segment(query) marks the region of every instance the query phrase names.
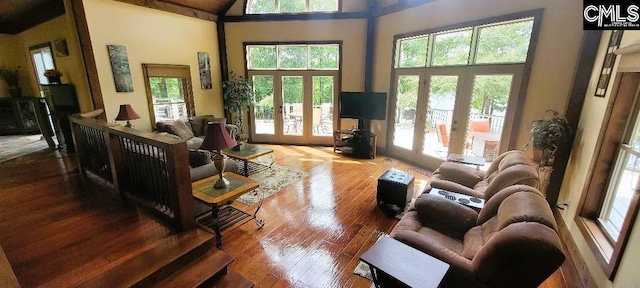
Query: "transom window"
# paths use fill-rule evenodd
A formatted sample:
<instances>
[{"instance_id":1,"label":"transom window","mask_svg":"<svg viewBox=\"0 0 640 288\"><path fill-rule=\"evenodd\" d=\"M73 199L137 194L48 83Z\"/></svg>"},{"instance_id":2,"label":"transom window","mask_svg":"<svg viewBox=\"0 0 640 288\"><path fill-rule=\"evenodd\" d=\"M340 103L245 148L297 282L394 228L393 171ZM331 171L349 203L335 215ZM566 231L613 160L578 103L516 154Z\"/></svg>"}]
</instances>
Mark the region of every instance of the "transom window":
<instances>
[{"instance_id":1,"label":"transom window","mask_svg":"<svg viewBox=\"0 0 640 288\"><path fill-rule=\"evenodd\" d=\"M290 45L247 45L247 65L249 70L339 70L339 44L294 44Z\"/></svg>"},{"instance_id":2,"label":"transom window","mask_svg":"<svg viewBox=\"0 0 640 288\"><path fill-rule=\"evenodd\" d=\"M311 13L339 12L339 0L249 0L247 3L246 14L288 14Z\"/></svg>"},{"instance_id":3,"label":"transom window","mask_svg":"<svg viewBox=\"0 0 640 288\"><path fill-rule=\"evenodd\" d=\"M522 20L518 20L488 25L470 27L449 31L413 36L399 39L397 43L396 68L405 68L486 64L519 63L525 63L527 55L534 21L533 17Z\"/></svg>"}]
</instances>

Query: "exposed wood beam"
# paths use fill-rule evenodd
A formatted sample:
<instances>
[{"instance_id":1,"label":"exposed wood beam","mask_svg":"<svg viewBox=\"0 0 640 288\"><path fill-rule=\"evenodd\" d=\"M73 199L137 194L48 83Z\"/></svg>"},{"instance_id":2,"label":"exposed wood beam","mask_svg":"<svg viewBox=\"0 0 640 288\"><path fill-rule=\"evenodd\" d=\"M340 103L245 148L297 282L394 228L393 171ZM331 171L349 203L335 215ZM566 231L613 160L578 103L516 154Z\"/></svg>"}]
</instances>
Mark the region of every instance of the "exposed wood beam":
<instances>
[{"instance_id":1,"label":"exposed wood beam","mask_svg":"<svg viewBox=\"0 0 640 288\"><path fill-rule=\"evenodd\" d=\"M104 103L99 79L93 50L83 3L83 0L71 0L70 2L73 14L73 18L77 31L87 78L89 83L89 91L91 95L93 103L93 109L104 109ZM98 119L106 121L106 112L98 116Z\"/></svg>"},{"instance_id":2,"label":"exposed wood beam","mask_svg":"<svg viewBox=\"0 0 640 288\"><path fill-rule=\"evenodd\" d=\"M144 7L150 8L181 15L200 19L213 22L217 21L218 17L214 14L209 12L200 10L171 3L155 0L114 0L121 2Z\"/></svg>"},{"instance_id":3,"label":"exposed wood beam","mask_svg":"<svg viewBox=\"0 0 640 288\"><path fill-rule=\"evenodd\" d=\"M255 15L233 16L229 16L225 17L225 22L249 22L272 21L294 21L317 20L327 20L350 19L363 19L367 18L367 12L347 12L345 13L320 13L298 14L269 14Z\"/></svg>"},{"instance_id":4,"label":"exposed wood beam","mask_svg":"<svg viewBox=\"0 0 640 288\"><path fill-rule=\"evenodd\" d=\"M437 1L435 0L401 0L396 4L392 5L378 9L378 11L376 17L378 17L394 13L421 5L432 2Z\"/></svg>"},{"instance_id":5,"label":"exposed wood beam","mask_svg":"<svg viewBox=\"0 0 640 288\"><path fill-rule=\"evenodd\" d=\"M373 74L374 66L375 44L376 24L377 20L376 15L377 7L377 0L367 0L367 22L366 41L365 80L365 84L364 91L369 92L373 92Z\"/></svg>"},{"instance_id":6,"label":"exposed wood beam","mask_svg":"<svg viewBox=\"0 0 640 288\"><path fill-rule=\"evenodd\" d=\"M567 104L565 115L573 131L577 131L577 127L579 122L583 105L586 97L593 97L593 95L586 95L600 40L602 33L600 30L588 30L584 32L578 65L576 66L572 88ZM547 190L547 199L552 206L555 206L557 201L572 147L575 139L575 132L571 136L567 144L559 148L556 154L552 172L550 176L550 181Z\"/></svg>"},{"instance_id":7,"label":"exposed wood beam","mask_svg":"<svg viewBox=\"0 0 640 288\"><path fill-rule=\"evenodd\" d=\"M219 61L221 76L221 80L224 81L228 80L228 64L227 60L226 39L225 23L226 19L226 14L237 1L238 0L230 0L226 6L222 8L219 14L219 18L217 22L217 33L219 53Z\"/></svg>"}]
</instances>

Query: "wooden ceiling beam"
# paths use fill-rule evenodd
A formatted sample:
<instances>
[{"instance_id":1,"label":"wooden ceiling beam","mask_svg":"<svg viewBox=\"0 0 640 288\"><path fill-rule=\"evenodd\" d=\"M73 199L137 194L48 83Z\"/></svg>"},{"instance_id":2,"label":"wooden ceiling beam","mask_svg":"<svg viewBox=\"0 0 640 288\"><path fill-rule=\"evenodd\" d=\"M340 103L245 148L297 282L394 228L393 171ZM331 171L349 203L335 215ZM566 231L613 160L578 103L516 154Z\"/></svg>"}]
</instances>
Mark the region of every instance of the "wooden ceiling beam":
<instances>
[{"instance_id":1,"label":"wooden ceiling beam","mask_svg":"<svg viewBox=\"0 0 640 288\"><path fill-rule=\"evenodd\" d=\"M117 1L130 4L149 8L191 17L214 22L218 21L218 16L212 13L205 11L193 8L182 6L175 4L158 0L115 0Z\"/></svg>"}]
</instances>

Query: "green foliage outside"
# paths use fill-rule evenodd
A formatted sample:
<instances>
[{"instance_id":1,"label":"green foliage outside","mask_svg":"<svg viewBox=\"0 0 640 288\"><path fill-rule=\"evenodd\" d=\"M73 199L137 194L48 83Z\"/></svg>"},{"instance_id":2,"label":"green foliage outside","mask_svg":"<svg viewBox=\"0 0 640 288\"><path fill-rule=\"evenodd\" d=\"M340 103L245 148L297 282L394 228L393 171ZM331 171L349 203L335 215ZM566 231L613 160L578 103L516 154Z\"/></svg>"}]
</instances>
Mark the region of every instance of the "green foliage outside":
<instances>
[{"instance_id":1,"label":"green foliage outside","mask_svg":"<svg viewBox=\"0 0 640 288\"><path fill-rule=\"evenodd\" d=\"M280 68L283 69L306 69L307 65L307 49L306 45L304 46L280 46L278 52Z\"/></svg>"},{"instance_id":2,"label":"green foliage outside","mask_svg":"<svg viewBox=\"0 0 640 288\"><path fill-rule=\"evenodd\" d=\"M247 5L247 13L252 14L286 13L307 13L305 0L278 0L279 8L276 12L275 0L250 0ZM309 12L329 12L338 10L338 0L309 0Z\"/></svg>"},{"instance_id":3,"label":"green foliage outside","mask_svg":"<svg viewBox=\"0 0 640 288\"><path fill-rule=\"evenodd\" d=\"M526 59L533 24L533 20L489 27L479 29L479 35L478 46L476 54L476 63L513 63L524 62Z\"/></svg>"},{"instance_id":4,"label":"green foliage outside","mask_svg":"<svg viewBox=\"0 0 640 288\"><path fill-rule=\"evenodd\" d=\"M432 62L432 66L466 65L468 62L471 40L472 30L465 30L450 33L435 35L435 40Z\"/></svg>"},{"instance_id":5,"label":"green foliage outside","mask_svg":"<svg viewBox=\"0 0 640 288\"><path fill-rule=\"evenodd\" d=\"M275 5L275 0L252 0L250 1L249 1L247 9L249 14L260 14L275 13L276 10Z\"/></svg>"},{"instance_id":6,"label":"green foliage outside","mask_svg":"<svg viewBox=\"0 0 640 288\"><path fill-rule=\"evenodd\" d=\"M399 67L425 67L427 54L428 40L429 39L426 35L425 37L414 38L400 41L400 52Z\"/></svg>"},{"instance_id":7,"label":"green foliage outside","mask_svg":"<svg viewBox=\"0 0 640 288\"><path fill-rule=\"evenodd\" d=\"M397 107L398 109L409 108L417 108L417 103L419 84L419 76L400 76L398 80L398 86Z\"/></svg>"},{"instance_id":8,"label":"green foliage outside","mask_svg":"<svg viewBox=\"0 0 640 288\"><path fill-rule=\"evenodd\" d=\"M265 106L267 104L264 99L270 99L271 104L267 107L273 108L273 91L274 93L273 84L273 76L253 76L252 80L253 84L254 93L256 102L260 104L258 105Z\"/></svg>"},{"instance_id":9,"label":"green foliage outside","mask_svg":"<svg viewBox=\"0 0 640 288\"><path fill-rule=\"evenodd\" d=\"M306 8L306 5L305 0L280 0L278 1L279 5L279 9L280 13L296 13L305 12Z\"/></svg>"},{"instance_id":10,"label":"green foliage outside","mask_svg":"<svg viewBox=\"0 0 640 288\"><path fill-rule=\"evenodd\" d=\"M179 78L155 77L149 77L150 86L151 90L154 100L184 100L184 91L181 79Z\"/></svg>"},{"instance_id":11,"label":"green foliage outside","mask_svg":"<svg viewBox=\"0 0 640 288\"><path fill-rule=\"evenodd\" d=\"M308 69L337 70L339 67L339 45L331 44L326 45L295 45L297 46L285 45L276 47L272 45L253 45L248 47L249 61L249 69L267 69L271 70L284 69L289 69L304 70ZM309 67L307 67L307 59L309 59Z\"/></svg>"},{"instance_id":12,"label":"green foliage outside","mask_svg":"<svg viewBox=\"0 0 640 288\"><path fill-rule=\"evenodd\" d=\"M339 69L339 45L310 45L309 47L310 69Z\"/></svg>"},{"instance_id":13,"label":"green foliage outside","mask_svg":"<svg viewBox=\"0 0 640 288\"><path fill-rule=\"evenodd\" d=\"M249 46L249 55L250 61L249 63L250 69L276 69L277 63L276 46L260 45L262 46Z\"/></svg>"},{"instance_id":14,"label":"green foliage outside","mask_svg":"<svg viewBox=\"0 0 640 288\"><path fill-rule=\"evenodd\" d=\"M324 12L337 11L338 9L338 0L309 0L309 10L312 12Z\"/></svg>"},{"instance_id":15,"label":"green foliage outside","mask_svg":"<svg viewBox=\"0 0 640 288\"><path fill-rule=\"evenodd\" d=\"M323 103L332 103L333 99L334 85L332 76L313 76L313 106L321 105Z\"/></svg>"},{"instance_id":16,"label":"green foliage outside","mask_svg":"<svg viewBox=\"0 0 640 288\"><path fill-rule=\"evenodd\" d=\"M512 80L512 75L482 75L480 76L476 76L474 84L471 105L472 108L476 110L475 112L488 115L493 115L494 112L504 112L506 108L510 92Z\"/></svg>"}]
</instances>

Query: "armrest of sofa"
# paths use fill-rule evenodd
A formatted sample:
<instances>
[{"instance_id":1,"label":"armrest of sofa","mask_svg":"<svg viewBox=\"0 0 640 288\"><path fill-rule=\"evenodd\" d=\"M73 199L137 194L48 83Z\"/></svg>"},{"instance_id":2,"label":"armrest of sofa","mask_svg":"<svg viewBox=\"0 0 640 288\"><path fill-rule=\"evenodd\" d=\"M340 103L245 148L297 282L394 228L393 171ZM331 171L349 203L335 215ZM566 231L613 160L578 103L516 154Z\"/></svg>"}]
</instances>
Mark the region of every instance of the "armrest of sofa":
<instances>
[{"instance_id":1,"label":"armrest of sofa","mask_svg":"<svg viewBox=\"0 0 640 288\"><path fill-rule=\"evenodd\" d=\"M228 133L229 133L232 138L237 140L237 136L239 135L239 129L236 125L232 124L225 124L226 129Z\"/></svg>"},{"instance_id":2,"label":"armrest of sofa","mask_svg":"<svg viewBox=\"0 0 640 288\"><path fill-rule=\"evenodd\" d=\"M476 197L481 198L485 198L484 194L481 193L473 189L453 181L439 179L433 178L429 183L432 188L439 188L445 190L462 194Z\"/></svg>"},{"instance_id":3,"label":"armrest of sofa","mask_svg":"<svg viewBox=\"0 0 640 288\"><path fill-rule=\"evenodd\" d=\"M439 242L425 236L415 231L410 231L407 230L403 231L398 231L393 238L416 249L449 264L451 268L456 270L466 276L473 275L473 266L471 260L467 259L443 246Z\"/></svg>"},{"instance_id":4,"label":"armrest of sofa","mask_svg":"<svg viewBox=\"0 0 640 288\"><path fill-rule=\"evenodd\" d=\"M414 204L414 209L418 212L418 217L423 226L430 222L438 222L439 226L444 227L463 234L470 229L475 226L479 214L471 208L447 199L443 197L427 194L423 194L417 198Z\"/></svg>"},{"instance_id":5,"label":"armrest of sofa","mask_svg":"<svg viewBox=\"0 0 640 288\"><path fill-rule=\"evenodd\" d=\"M474 187L477 183L484 179L484 172L475 170L476 169L458 163L450 162L443 162L438 169L438 175L440 179L452 181L463 185L470 188Z\"/></svg>"}]
</instances>

